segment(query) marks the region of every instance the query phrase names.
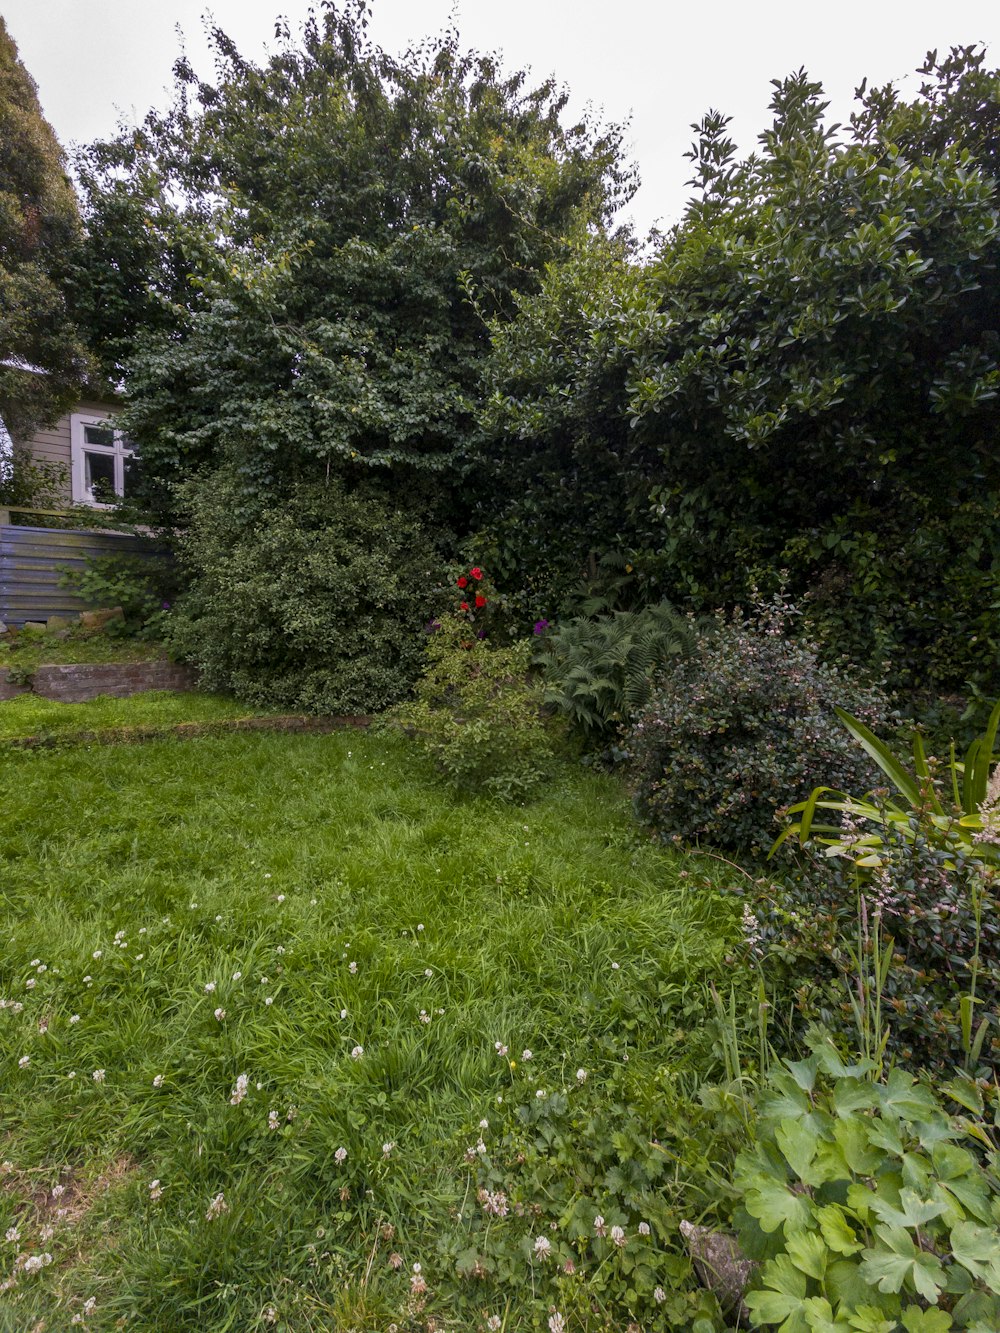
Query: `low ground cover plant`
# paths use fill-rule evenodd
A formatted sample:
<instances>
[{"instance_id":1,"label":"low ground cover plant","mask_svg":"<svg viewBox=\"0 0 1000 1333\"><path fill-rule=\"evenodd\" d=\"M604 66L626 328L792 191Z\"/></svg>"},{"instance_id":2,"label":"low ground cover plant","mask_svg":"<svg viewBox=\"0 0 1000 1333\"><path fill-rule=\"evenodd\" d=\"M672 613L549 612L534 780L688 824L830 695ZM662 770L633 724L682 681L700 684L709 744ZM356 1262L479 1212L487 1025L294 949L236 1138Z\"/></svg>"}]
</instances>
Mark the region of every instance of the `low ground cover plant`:
<instances>
[{"instance_id":1,"label":"low ground cover plant","mask_svg":"<svg viewBox=\"0 0 1000 1333\"><path fill-rule=\"evenodd\" d=\"M954 1116L960 1105L898 1067L880 1081L871 1062L844 1064L831 1042L819 1039L809 1057L774 1070L761 1104L755 1145L739 1157L734 1182L740 1194L739 1229L744 1251L764 1261L747 1301L753 1328L779 1328L785 1333L942 1333L952 1329L991 1333L1000 1322L1000 1192L991 1161L984 1161L983 1144L993 1153L980 1092L970 1080L952 1090L974 1114L967 1124Z\"/></svg>"}]
</instances>

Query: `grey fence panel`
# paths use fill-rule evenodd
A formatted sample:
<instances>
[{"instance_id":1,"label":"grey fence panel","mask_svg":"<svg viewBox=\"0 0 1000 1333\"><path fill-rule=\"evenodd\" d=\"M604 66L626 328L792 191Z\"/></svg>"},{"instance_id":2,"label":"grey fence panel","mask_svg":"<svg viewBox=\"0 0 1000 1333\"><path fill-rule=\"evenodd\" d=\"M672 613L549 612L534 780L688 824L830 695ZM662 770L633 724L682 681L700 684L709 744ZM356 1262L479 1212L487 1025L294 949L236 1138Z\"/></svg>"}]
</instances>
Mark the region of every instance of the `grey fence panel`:
<instances>
[{"instance_id":1,"label":"grey fence panel","mask_svg":"<svg viewBox=\"0 0 1000 1333\"><path fill-rule=\"evenodd\" d=\"M29 619L43 621L53 616L72 616L88 608L89 604L61 585L61 575L68 570L83 571L89 558L119 554L138 554L153 557L158 554L156 544L148 539L121 534L32 527L5 524L0 526L0 621L17 627Z\"/></svg>"}]
</instances>

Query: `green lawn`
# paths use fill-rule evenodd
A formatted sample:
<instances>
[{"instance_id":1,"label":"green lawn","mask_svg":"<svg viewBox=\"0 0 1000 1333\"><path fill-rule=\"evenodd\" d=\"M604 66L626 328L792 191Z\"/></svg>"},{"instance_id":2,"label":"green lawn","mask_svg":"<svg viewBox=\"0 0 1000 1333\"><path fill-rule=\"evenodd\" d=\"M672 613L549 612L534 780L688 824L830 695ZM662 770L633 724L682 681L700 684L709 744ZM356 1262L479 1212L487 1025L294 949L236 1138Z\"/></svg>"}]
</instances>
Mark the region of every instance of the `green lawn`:
<instances>
[{"instance_id":1,"label":"green lawn","mask_svg":"<svg viewBox=\"0 0 1000 1333\"><path fill-rule=\"evenodd\" d=\"M682 1328L698 1303L676 1240L683 1172L668 1147L677 1130L669 1110L713 1063L703 982L731 978L740 902L711 883L711 870L638 841L625 799L613 781L568 767L536 803L520 809L454 799L398 737L340 733L326 736L249 734L46 752L4 752L0 758L0 871L7 933L0 963L0 1076L3 1080L0 1236L9 1230L0 1276L17 1280L0 1298L0 1329L67 1328L77 1314L89 1329L234 1330L547 1329L551 1310L571 1329ZM597 1213L627 1233L624 1248L594 1233ZM39 1272L24 1271L25 1256L42 1257Z\"/></svg>"},{"instance_id":2,"label":"green lawn","mask_svg":"<svg viewBox=\"0 0 1000 1333\"><path fill-rule=\"evenodd\" d=\"M229 697L197 693L176 693L165 691L149 691L124 699L103 696L85 703L65 704L27 694L0 703L0 741L36 736L70 739L76 734L110 731L126 733L130 728L167 727L186 722L214 722L252 715L258 711Z\"/></svg>"}]
</instances>

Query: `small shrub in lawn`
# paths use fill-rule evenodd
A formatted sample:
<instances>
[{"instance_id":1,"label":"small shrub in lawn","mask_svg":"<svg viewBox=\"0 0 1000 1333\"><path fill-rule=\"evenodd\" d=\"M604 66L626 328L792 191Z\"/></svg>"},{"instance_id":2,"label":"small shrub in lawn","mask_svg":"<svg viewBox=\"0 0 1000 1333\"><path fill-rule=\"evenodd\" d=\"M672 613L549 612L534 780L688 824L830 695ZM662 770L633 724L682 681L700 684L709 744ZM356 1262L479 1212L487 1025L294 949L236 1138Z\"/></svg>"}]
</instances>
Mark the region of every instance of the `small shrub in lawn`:
<instances>
[{"instance_id":1,"label":"small shrub in lawn","mask_svg":"<svg viewBox=\"0 0 1000 1333\"><path fill-rule=\"evenodd\" d=\"M528 677L533 647L527 640L500 647L478 636L467 619L445 615L431 627L426 640L427 668L415 687L416 699L395 709L394 716L421 744L447 779L459 790L483 793L505 800L521 800L533 794L551 770L554 758L553 737L540 712L542 687Z\"/></svg>"},{"instance_id":2,"label":"small shrub in lawn","mask_svg":"<svg viewBox=\"0 0 1000 1333\"><path fill-rule=\"evenodd\" d=\"M805 797L820 781L845 788L869 786L873 770L865 755L849 740L833 713L836 704L847 708L877 730L891 715L885 694L847 669L821 663L816 646L790 637L787 627L794 610L778 598L727 618L721 614L698 632L695 649L661 677L646 708L639 714L627 735L638 816L660 839L702 840L728 850L766 852L776 837L775 809Z\"/></svg>"},{"instance_id":3,"label":"small shrub in lawn","mask_svg":"<svg viewBox=\"0 0 1000 1333\"><path fill-rule=\"evenodd\" d=\"M170 608L177 596L180 581L177 566L165 556L111 555L90 559L82 572L67 572L63 577L63 583L94 607L106 608L121 607L124 614L124 622L111 622L105 629L108 634L154 639L163 637Z\"/></svg>"}]
</instances>

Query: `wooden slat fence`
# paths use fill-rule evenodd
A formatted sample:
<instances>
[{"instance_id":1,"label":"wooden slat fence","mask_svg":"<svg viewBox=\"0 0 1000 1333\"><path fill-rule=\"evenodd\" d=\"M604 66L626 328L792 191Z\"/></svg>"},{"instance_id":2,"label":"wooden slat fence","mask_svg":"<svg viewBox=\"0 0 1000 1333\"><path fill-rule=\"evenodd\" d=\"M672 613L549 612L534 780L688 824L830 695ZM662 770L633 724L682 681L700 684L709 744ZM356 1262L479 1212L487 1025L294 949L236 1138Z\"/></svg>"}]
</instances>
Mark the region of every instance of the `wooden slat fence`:
<instances>
[{"instance_id":1,"label":"wooden slat fence","mask_svg":"<svg viewBox=\"0 0 1000 1333\"><path fill-rule=\"evenodd\" d=\"M157 555L156 545L150 540L142 537L107 532L24 526L0 521L0 622L19 627L27 620L44 621L53 616L73 616L91 605L61 586L61 576L65 570L83 571L89 558L119 554ZM9 516L3 512L1 520Z\"/></svg>"}]
</instances>

